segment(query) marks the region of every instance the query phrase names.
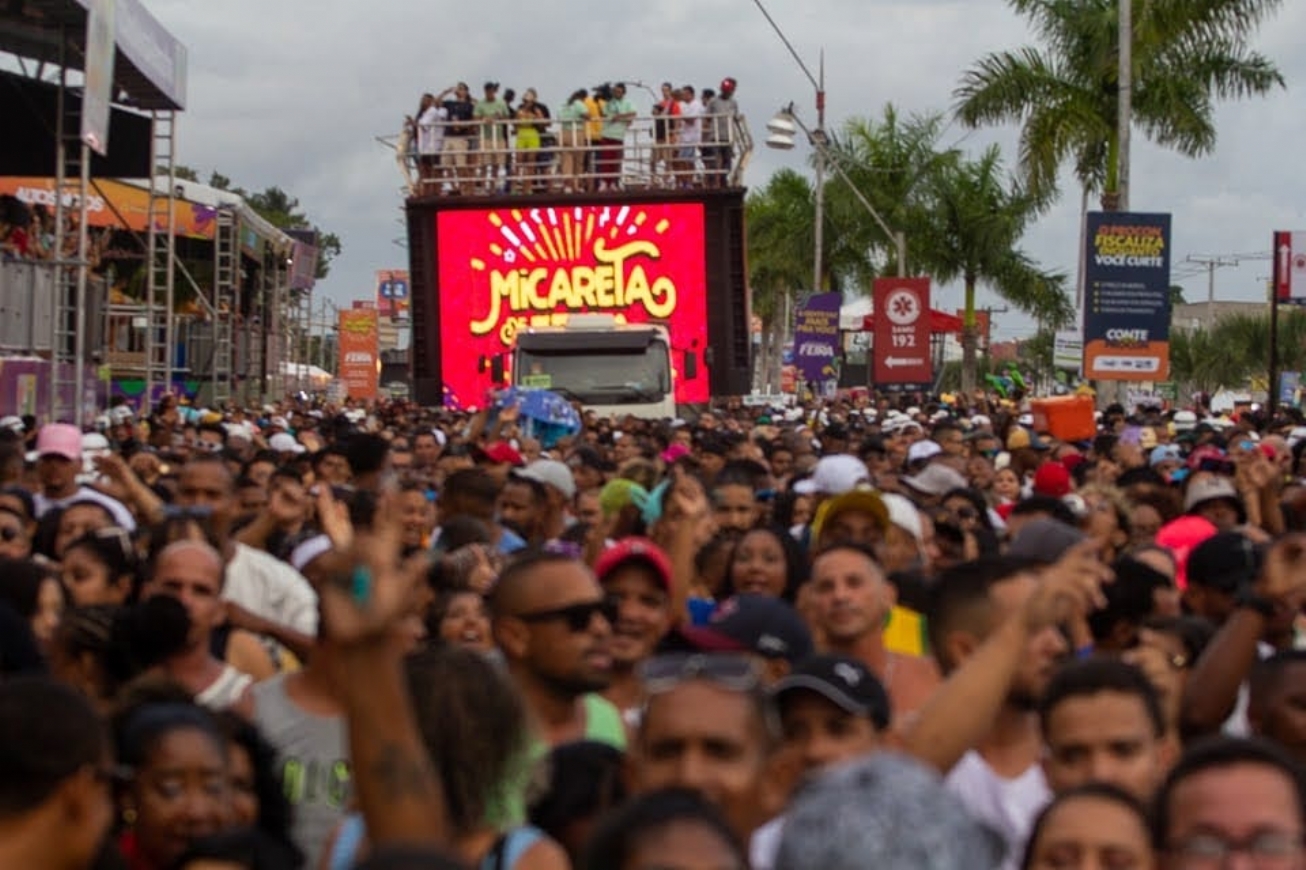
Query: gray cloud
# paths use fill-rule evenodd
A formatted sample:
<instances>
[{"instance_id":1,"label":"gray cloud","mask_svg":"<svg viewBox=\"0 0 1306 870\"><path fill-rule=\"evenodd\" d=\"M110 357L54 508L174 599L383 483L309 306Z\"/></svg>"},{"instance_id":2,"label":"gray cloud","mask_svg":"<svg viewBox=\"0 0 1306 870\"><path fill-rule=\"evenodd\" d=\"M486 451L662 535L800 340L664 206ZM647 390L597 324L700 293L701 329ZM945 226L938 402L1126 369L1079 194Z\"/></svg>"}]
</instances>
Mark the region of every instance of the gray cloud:
<instances>
[{"instance_id":1,"label":"gray cloud","mask_svg":"<svg viewBox=\"0 0 1306 870\"><path fill-rule=\"evenodd\" d=\"M510 0L469 3L386 0L365 4L328 0L314 2L150 0L151 11L190 48L190 101L180 129L181 160L206 172L214 167L251 188L279 183L299 197L317 223L342 235L346 250L322 289L339 302L370 295L372 270L406 265L406 253L391 241L401 234L399 180L391 156L373 137L395 132L424 90L438 90L462 78L477 89L489 77L521 90L531 85L553 106L573 89L613 78L713 86L726 74L740 80L739 100L757 136L776 107L793 100L809 120L813 114L811 86L750 0L663 0L649 4L599 3L592 0L543 0L528 7ZM998 0L772 0L767 5L814 71L821 46L825 48L829 125L853 115L875 115L890 100L907 112L947 109L961 71L984 53L1029 42L1025 26ZM1219 152L1207 160L1189 161L1135 140L1133 208L1174 212L1176 258L1193 253L1268 252L1271 230L1306 227L1306 186L1291 157L1306 134L1306 118L1294 106L1290 92L1269 99L1221 107ZM1079 197L1068 182L1066 199L1030 233L1029 247L1045 264L1074 273ZM1306 4L1288 4L1259 39L1259 47L1280 62L1291 84L1302 80L1306 63L1296 49L1296 35L1306 31ZM1269 262L1253 262L1219 273L1222 298L1256 299ZM757 152L747 180L756 187L778 166L805 167L803 149L787 154ZM976 148L997 140L1012 154L1013 130L969 132L953 127L946 138ZM1030 331L1032 324L1012 317L999 320L1001 336ZM959 305L960 290L947 286L936 291L941 306ZM1204 281L1186 281L1190 298L1205 297Z\"/></svg>"}]
</instances>

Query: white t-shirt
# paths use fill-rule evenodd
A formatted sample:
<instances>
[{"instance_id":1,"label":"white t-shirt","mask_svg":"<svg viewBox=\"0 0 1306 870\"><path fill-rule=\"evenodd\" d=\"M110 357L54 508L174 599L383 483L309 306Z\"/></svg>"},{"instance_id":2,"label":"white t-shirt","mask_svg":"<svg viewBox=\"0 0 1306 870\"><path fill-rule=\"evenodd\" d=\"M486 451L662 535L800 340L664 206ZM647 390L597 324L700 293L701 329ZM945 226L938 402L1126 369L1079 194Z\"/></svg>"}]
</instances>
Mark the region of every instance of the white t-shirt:
<instances>
[{"instance_id":1,"label":"white t-shirt","mask_svg":"<svg viewBox=\"0 0 1306 870\"><path fill-rule=\"evenodd\" d=\"M962 800L975 819L989 826L1002 835L1007 845L1007 854L1000 870L1018 870L1026 843L1036 817L1052 798L1041 765L1035 764L1018 777L1009 779L999 776L975 750L966 753L945 779L945 786Z\"/></svg>"},{"instance_id":2,"label":"white t-shirt","mask_svg":"<svg viewBox=\"0 0 1306 870\"><path fill-rule=\"evenodd\" d=\"M442 151L445 128L441 124L448 119L448 112L440 104L430 106L422 113L417 122L418 128L418 153L424 155L437 155Z\"/></svg>"},{"instance_id":3,"label":"white t-shirt","mask_svg":"<svg viewBox=\"0 0 1306 870\"><path fill-rule=\"evenodd\" d=\"M135 532L137 525L135 519L129 510L119 501L88 486L80 486L73 495L62 499L52 500L39 493L35 494L34 499L36 518L40 518L53 509L65 507L73 503L82 501L93 502L104 506L113 517L115 525L129 532Z\"/></svg>"},{"instance_id":4,"label":"white t-shirt","mask_svg":"<svg viewBox=\"0 0 1306 870\"><path fill-rule=\"evenodd\" d=\"M699 99L693 99L687 102L680 103L679 143L683 145L698 145L701 141L702 121L701 117L705 111Z\"/></svg>"},{"instance_id":5,"label":"white t-shirt","mask_svg":"<svg viewBox=\"0 0 1306 870\"><path fill-rule=\"evenodd\" d=\"M318 625L317 595L305 577L288 564L262 551L237 543L235 554L227 566L223 594L224 600L233 602L258 616L310 636L316 636Z\"/></svg>"},{"instance_id":6,"label":"white t-shirt","mask_svg":"<svg viewBox=\"0 0 1306 870\"><path fill-rule=\"evenodd\" d=\"M773 870L778 854L784 831L786 817L782 815L773 819L755 831L750 840L749 850L751 870Z\"/></svg>"}]
</instances>

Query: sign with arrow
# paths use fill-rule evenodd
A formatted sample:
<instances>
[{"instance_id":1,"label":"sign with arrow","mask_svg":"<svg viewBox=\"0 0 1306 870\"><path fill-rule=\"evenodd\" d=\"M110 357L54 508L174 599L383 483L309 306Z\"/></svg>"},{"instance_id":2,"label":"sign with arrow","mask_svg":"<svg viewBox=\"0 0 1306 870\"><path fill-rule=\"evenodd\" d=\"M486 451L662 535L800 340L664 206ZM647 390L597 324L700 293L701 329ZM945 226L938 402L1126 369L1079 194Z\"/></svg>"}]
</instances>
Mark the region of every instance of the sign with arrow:
<instances>
[{"instance_id":1,"label":"sign with arrow","mask_svg":"<svg viewBox=\"0 0 1306 870\"><path fill-rule=\"evenodd\" d=\"M1277 231L1274 235L1274 277L1276 298L1280 303L1297 304L1306 304L1306 232Z\"/></svg>"},{"instance_id":2,"label":"sign with arrow","mask_svg":"<svg viewBox=\"0 0 1306 870\"><path fill-rule=\"evenodd\" d=\"M930 351L930 282L928 278L884 278L875 280L873 288L874 314L874 379L877 387L908 386L927 388L933 383L933 370Z\"/></svg>"}]
</instances>

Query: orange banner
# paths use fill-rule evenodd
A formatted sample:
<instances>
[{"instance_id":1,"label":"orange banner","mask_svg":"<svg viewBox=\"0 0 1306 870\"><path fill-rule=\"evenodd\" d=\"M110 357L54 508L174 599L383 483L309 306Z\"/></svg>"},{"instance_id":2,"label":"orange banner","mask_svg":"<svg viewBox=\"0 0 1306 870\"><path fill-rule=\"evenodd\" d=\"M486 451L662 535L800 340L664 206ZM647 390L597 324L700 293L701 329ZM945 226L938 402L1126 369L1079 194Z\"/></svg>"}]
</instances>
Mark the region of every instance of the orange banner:
<instances>
[{"instance_id":1,"label":"orange banner","mask_svg":"<svg viewBox=\"0 0 1306 870\"><path fill-rule=\"evenodd\" d=\"M87 209L89 226L106 228L127 229L142 233L148 230L149 193L145 188L109 179L95 179L88 190ZM0 176L0 195L11 195L30 206L43 205L52 215L56 207L55 180L51 178ZM176 203L175 223L176 235L193 238L213 238L215 208L179 199ZM64 205L70 209L80 208L76 196L66 194Z\"/></svg>"},{"instance_id":2,"label":"orange banner","mask_svg":"<svg viewBox=\"0 0 1306 870\"><path fill-rule=\"evenodd\" d=\"M379 383L379 349L378 312L374 307L339 310L339 377L345 384L350 398L371 400L377 398Z\"/></svg>"}]
</instances>

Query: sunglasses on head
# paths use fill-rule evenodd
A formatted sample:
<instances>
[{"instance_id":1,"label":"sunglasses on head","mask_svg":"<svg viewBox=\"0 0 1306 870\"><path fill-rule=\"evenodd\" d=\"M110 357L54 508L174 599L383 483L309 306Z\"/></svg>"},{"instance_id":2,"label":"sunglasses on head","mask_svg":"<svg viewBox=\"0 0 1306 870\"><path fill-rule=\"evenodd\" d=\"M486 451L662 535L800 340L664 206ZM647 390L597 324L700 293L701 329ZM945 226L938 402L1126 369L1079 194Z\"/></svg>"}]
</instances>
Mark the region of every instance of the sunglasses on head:
<instances>
[{"instance_id":1,"label":"sunglasses on head","mask_svg":"<svg viewBox=\"0 0 1306 870\"><path fill-rule=\"evenodd\" d=\"M726 653L705 654L701 653L676 653L657 656L640 664L637 670L637 674L646 692L653 694L664 693L687 681L701 679L734 691L743 692L754 690L760 683L761 675L755 662L746 655Z\"/></svg>"},{"instance_id":2,"label":"sunglasses on head","mask_svg":"<svg viewBox=\"0 0 1306 870\"><path fill-rule=\"evenodd\" d=\"M1204 472L1213 473L1224 476L1234 476L1237 471L1233 462L1228 460L1212 457L1208 457L1199 461L1198 470Z\"/></svg>"},{"instance_id":3,"label":"sunglasses on head","mask_svg":"<svg viewBox=\"0 0 1306 870\"><path fill-rule=\"evenodd\" d=\"M617 618L617 606L615 600L604 599L597 601L583 602L562 607L525 614L517 614L516 618L530 624L558 621L564 622L569 631L573 633L580 633L588 630L596 614L602 615L609 624L614 624Z\"/></svg>"}]
</instances>

